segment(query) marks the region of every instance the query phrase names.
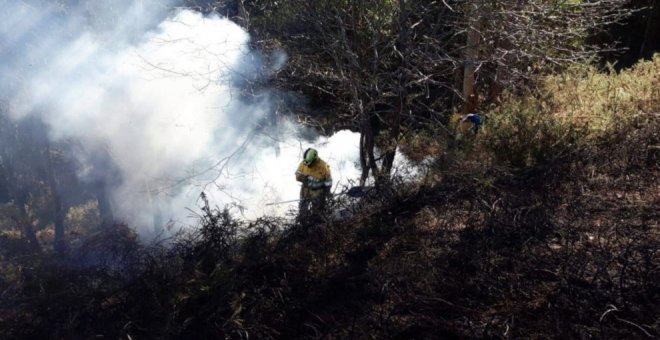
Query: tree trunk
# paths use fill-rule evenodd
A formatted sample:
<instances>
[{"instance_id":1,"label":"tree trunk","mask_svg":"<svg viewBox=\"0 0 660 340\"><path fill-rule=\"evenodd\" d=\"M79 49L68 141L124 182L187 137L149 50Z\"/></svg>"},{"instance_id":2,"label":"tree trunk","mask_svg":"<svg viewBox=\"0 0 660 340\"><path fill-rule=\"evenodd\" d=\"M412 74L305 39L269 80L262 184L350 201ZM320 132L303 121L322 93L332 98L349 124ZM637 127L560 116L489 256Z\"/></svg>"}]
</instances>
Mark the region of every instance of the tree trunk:
<instances>
[{"instance_id":1,"label":"tree trunk","mask_svg":"<svg viewBox=\"0 0 660 340\"><path fill-rule=\"evenodd\" d=\"M54 173L54 166L50 146L51 145L47 144L44 151L44 156L46 164L46 168L45 171L48 183L51 190L54 212L53 210L54 236L54 249L59 252L66 250L66 245L64 229L64 217L65 212L59 192L57 182Z\"/></svg>"},{"instance_id":2,"label":"tree trunk","mask_svg":"<svg viewBox=\"0 0 660 340\"><path fill-rule=\"evenodd\" d=\"M111 225L114 221L114 217L111 200L108 194L108 190L107 186L106 181L102 180L97 180L94 184L95 190L97 197L97 201L99 214L102 226L106 226Z\"/></svg>"},{"instance_id":3,"label":"tree trunk","mask_svg":"<svg viewBox=\"0 0 660 340\"><path fill-rule=\"evenodd\" d=\"M398 145L399 136L401 132L401 118L406 108L406 104L407 93L405 81L404 67L406 61L404 57L408 46L408 38L409 34L407 22L408 18L408 12L405 0L399 0L399 14L398 21L399 33L397 39L397 48L400 54L397 75L397 80L398 94L396 106L393 116L389 124L389 132L387 144L384 149L383 160L381 164L381 172L377 181L376 185L381 186L389 184L392 169Z\"/></svg>"},{"instance_id":4,"label":"tree trunk","mask_svg":"<svg viewBox=\"0 0 660 340\"><path fill-rule=\"evenodd\" d=\"M469 24L467 28L467 38L464 59L463 86L463 98L464 102L463 109L463 113L466 114L473 113L477 107L478 99L478 95L476 91L476 72L480 40L479 23L479 9L477 4L467 3L466 14Z\"/></svg>"},{"instance_id":5,"label":"tree trunk","mask_svg":"<svg viewBox=\"0 0 660 340\"><path fill-rule=\"evenodd\" d=\"M15 222L22 231L25 238L31 250L35 252L41 252L41 247L35 233L27 213L26 206L28 199L28 194L25 192L18 192L15 197L15 203L19 213L19 217L15 218Z\"/></svg>"},{"instance_id":6,"label":"tree trunk","mask_svg":"<svg viewBox=\"0 0 660 340\"><path fill-rule=\"evenodd\" d=\"M367 157L366 150L366 135L361 126L360 137L359 153L360 157L361 175L359 185L362 187L366 185L366 181L369 175L369 170Z\"/></svg>"},{"instance_id":7,"label":"tree trunk","mask_svg":"<svg viewBox=\"0 0 660 340\"><path fill-rule=\"evenodd\" d=\"M375 155L375 137L377 132L374 128L371 117L365 112L363 112L360 127L360 131L361 135L360 140L360 161L362 168L362 173L360 183L361 187L365 185L369 175L369 171L373 175L375 180L378 181L380 171L379 171Z\"/></svg>"},{"instance_id":8,"label":"tree trunk","mask_svg":"<svg viewBox=\"0 0 660 340\"><path fill-rule=\"evenodd\" d=\"M65 210L62 203L61 199L55 188L53 188L53 201L55 207L54 216L54 225L55 229L54 242L54 249L59 252L64 251L67 247L65 237L64 222L64 218Z\"/></svg>"},{"instance_id":9,"label":"tree trunk","mask_svg":"<svg viewBox=\"0 0 660 340\"><path fill-rule=\"evenodd\" d=\"M9 185L7 181L7 175L3 165L1 155L0 157L0 203L4 203L10 201L9 189Z\"/></svg>"}]
</instances>

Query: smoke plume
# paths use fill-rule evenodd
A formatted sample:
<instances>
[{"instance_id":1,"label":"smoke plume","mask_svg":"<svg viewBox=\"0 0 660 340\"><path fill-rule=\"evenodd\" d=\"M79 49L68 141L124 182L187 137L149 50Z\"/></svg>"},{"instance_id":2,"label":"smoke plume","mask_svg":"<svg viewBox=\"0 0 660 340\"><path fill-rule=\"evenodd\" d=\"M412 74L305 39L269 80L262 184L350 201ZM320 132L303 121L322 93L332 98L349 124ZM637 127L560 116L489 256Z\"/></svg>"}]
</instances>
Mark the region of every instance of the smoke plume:
<instances>
[{"instance_id":1,"label":"smoke plume","mask_svg":"<svg viewBox=\"0 0 660 340\"><path fill-rule=\"evenodd\" d=\"M336 185L356 177L357 136L349 131L309 143L299 138L300 128L282 118L271 119L273 109L267 90L257 98L244 98L239 85L265 77L285 64L284 54L273 56L267 64L257 52L249 50L249 35L232 22L216 15L207 16L188 10L175 10L172 1L127 1L51 2L35 1L1 1L0 29L0 86L12 120L37 115L48 125L51 140L76 139L86 150L78 155L80 180L108 180L116 217L140 228L143 234L154 232L150 228L170 221L178 225L190 224L189 211L197 209L200 192L204 191L216 205L235 203L244 207L243 214L251 218L267 213L282 214L290 205L265 207L265 203L297 198L299 188L292 175L305 148L315 145L332 167Z\"/></svg>"}]
</instances>

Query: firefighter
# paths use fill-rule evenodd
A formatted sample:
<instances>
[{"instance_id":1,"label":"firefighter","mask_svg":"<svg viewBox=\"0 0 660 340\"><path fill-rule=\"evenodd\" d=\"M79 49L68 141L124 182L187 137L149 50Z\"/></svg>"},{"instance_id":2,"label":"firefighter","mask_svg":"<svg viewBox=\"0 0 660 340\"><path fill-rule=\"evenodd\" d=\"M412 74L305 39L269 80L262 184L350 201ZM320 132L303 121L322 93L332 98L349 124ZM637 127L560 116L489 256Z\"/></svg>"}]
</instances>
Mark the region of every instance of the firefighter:
<instances>
[{"instance_id":1,"label":"firefighter","mask_svg":"<svg viewBox=\"0 0 660 340\"><path fill-rule=\"evenodd\" d=\"M483 123L483 118L481 113L473 113L467 115L461 120L461 124L468 127L466 128L474 134L478 133L478 132L481 127Z\"/></svg>"},{"instance_id":2,"label":"firefighter","mask_svg":"<svg viewBox=\"0 0 660 340\"><path fill-rule=\"evenodd\" d=\"M331 173L328 165L323 160L319 158L317 150L309 148L304 152L302 161L299 165L295 174L296 180L302 183L300 194L299 215L299 219L304 220L313 217L320 217L324 210L329 196L332 183Z\"/></svg>"},{"instance_id":3,"label":"firefighter","mask_svg":"<svg viewBox=\"0 0 660 340\"><path fill-rule=\"evenodd\" d=\"M451 116L450 123L454 128L456 139L461 139L465 136L475 136L482 127L484 118L482 113L476 112L478 113L473 113L462 116L457 114Z\"/></svg>"}]
</instances>

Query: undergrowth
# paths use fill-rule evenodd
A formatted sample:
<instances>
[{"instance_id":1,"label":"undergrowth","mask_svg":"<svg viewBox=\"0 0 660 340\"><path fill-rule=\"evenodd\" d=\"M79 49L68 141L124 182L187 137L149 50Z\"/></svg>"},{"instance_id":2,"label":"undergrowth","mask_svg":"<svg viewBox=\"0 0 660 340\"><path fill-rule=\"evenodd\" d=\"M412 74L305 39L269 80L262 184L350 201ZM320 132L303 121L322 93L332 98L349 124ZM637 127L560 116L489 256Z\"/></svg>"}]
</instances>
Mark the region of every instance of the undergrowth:
<instances>
[{"instance_id":1,"label":"undergrowth","mask_svg":"<svg viewBox=\"0 0 660 340\"><path fill-rule=\"evenodd\" d=\"M564 74L545 77L540 86L529 95L522 98L509 98L500 106L488 113L488 124L475 143L482 152L481 157L493 157L498 164L506 164L516 168L531 167L556 162L569 161L589 156L592 145L603 147L602 143L615 143L629 137L635 138L639 144L630 143L640 149L657 149L657 134L644 126L656 126L660 115L660 54L652 60L641 62L631 69L616 73L611 70L604 74L589 66L577 66ZM643 131L650 133L640 138L634 135Z\"/></svg>"},{"instance_id":2,"label":"undergrowth","mask_svg":"<svg viewBox=\"0 0 660 340\"><path fill-rule=\"evenodd\" d=\"M389 191L371 196L356 204L339 197L336 206L360 208L342 218L311 225L298 225L283 219L265 218L250 222L238 219L227 210L206 204L201 213L200 226L174 238L166 245L143 245L129 228L119 225L88 235L67 253L13 256L5 247L0 253L0 338L135 338L338 339L529 338L651 338L660 336L660 225L660 191L656 182L660 171L659 98L655 94L660 57L618 74L601 75L589 70L550 79L533 97L509 100L490 113L485 129L468 143L439 152L424 181L416 185L393 186ZM610 97L590 87L604 85L639 92L639 96ZM15 245L3 236L3 245Z\"/></svg>"}]
</instances>

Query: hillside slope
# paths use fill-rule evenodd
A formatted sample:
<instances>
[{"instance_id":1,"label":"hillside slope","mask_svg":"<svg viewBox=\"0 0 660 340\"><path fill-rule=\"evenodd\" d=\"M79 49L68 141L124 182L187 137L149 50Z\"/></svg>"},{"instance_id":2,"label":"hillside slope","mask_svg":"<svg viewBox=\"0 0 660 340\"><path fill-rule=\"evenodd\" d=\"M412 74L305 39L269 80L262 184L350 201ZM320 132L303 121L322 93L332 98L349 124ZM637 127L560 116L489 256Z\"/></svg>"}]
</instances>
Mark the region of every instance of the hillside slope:
<instances>
[{"instance_id":1,"label":"hillside slope","mask_svg":"<svg viewBox=\"0 0 660 340\"><path fill-rule=\"evenodd\" d=\"M568 100L559 93L509 101L494 111L483 133L436 154L424 180L415 184L395 182L391 189L380 192L377 199L349 219L302 226L272 217L248 223L234 218L228 210L205 207L199 229L178 237L168 247L139 245L129 228L117 226L87 237L81 245L65 254L10 256L3 250L0 286L0 338L234 338L413 339L456 338L651 338L660 336L660 210L660 96L656 96L660 57L633 70L617 74L550 79L547 88L562 81L587 90L595 76L604 77L591 85L610 84L616 92ZM604 97L606 101L597 112L574 106L577 101L594 108Z\"/></svg>"}]
</instances>

